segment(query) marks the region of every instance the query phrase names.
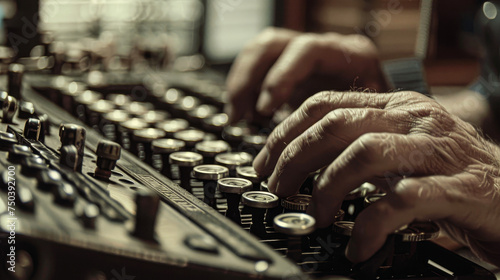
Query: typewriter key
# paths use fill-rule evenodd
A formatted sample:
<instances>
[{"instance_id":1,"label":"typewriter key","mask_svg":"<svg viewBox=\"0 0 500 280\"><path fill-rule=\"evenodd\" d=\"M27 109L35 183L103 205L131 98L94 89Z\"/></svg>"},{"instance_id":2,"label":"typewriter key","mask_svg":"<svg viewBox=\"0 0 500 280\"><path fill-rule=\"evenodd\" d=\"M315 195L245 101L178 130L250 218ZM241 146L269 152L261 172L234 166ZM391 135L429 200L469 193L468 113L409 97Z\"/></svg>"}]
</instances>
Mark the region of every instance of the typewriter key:
<instances>
[{"instance_id":1,"label":"typewriter key","mask_svg":"<svg viewBox=\"0 0 500 280\"><path fill-rule=\"evenodd\" d=\"M241 200L243 204L249 207L250 211L252 215L252 223L249 231L262 239L266 235L266 231L264 221L264 217L266 213L266 210L274 208L279 205L279 198L275 195L271 193L267 192L257 191L251 191L243 193Z\"/></svg>"},{"instance_id":2,"label":"typewriter key","mask_svg":"<svg viewBox=\"0 0 500 280\"><path fill-rule=\"evenodd\" d=\"M171 137L170 138L174 137L174 133L185 130L189 127L189 123L186 120L182 119L171 119L169 120L165 120L156 124L156 128L158 128L163 130L167 133L167 137Z\"/></svg>"},{"instance_id":3,"label":"typewriter key","mask_svg":"<svg viewBox=\"0 0 500 280\"><path fill-rule=\"evenodd\" d=\"M218 164L228 167L230 171L230 176L232 177L236 177L236 167L251 164L252 160L253 162L253 157L249 154L245 152L231 152L229 153L222 153L215 156L215 163Z\"/></svg>"},{"instance_id":4,"label":"typewriter key","mask_svg":"<svg viewBox=\"0 0 500 280\"><path fill-rule=\"evenodd\" d=\"M288 197L287 198L282 200L281 204L282 206L285 210L285 212L301 212L305 213L312 199L311 195L300 194L296 194Z\"/></svg>"},{"instance_id":5,"label":"typewriter key","mask_svg":"<svg viewBox=\"0 0 500 280\"><path fill-rule=\"evenodd\" d=\"M253 190L259 190L262 178L258 176L258 175L253 166L237 166L236 169L237 177L246 179L252 182L253 186Z\"/></svg>"},{"instance_id":6,"label":"typewriter key","mask_svg":"<svg viewBox=\"0 0 500 280\"><path fill-rule=\"evenodd\" d=\"M180 179L180 186L186 190L192 192L190 181L191 177L191 172L195 166L202 164L203 159L202 155L193 152L185 151L181 151L179 152L175 152L169 155L169 160L170 164L175 164L179 167Z\"/></svg>"},{"instance_id":7,"label":"typewriter key","mask_svg":"<svg viewBox=\"0 0 500 280\"><path fill-rule=\"evenodd\" d=\"M275 217L274 222L274 227L276 231L288 235L288 240L287 257L296 262L300 262L302 255L302 237L311 233L315 230L315 219L307 214L301 213L285 213L279 215Z\"/></svg>"},{"instance_id":8,"label":"typewriter key","mask_svg":"<svg viewBox=\"0 0 500 280\"><path fill-rule=\"evenodd\" d=\"M222 178L217 181L219 191L226 194L227 201L227 205L226 216L237 224L241 224L241 218L239 208L239 204L241 199L241 195L246 192L252 190L252 183L246 179L238 178Z\"/></svg>"},{"instance_id":9,"label":"typewriter key","mask_svg":"<svg viewBox=\"0 0 500 280\"><path fill-rule=\"evenodd\" d=\"M204 193L204 202L206 203L215 209L217 209L215 194L216 195L217 180L227 177L229 173L229 171L226 167L218 165L210 164L205 164L203 165L199 165L193 168L193 177L199 180L203 181Z\"/></svg>"},{"instance_id":10,"label":"typewriter key","mask_svg":"<svg viewBox=\"0 0 500 280\"><path fill-rule=\"evenodd\" d=\"M171 165L169 159L171 153L177 152L181 150L185 147L185 143L181 140L166 138L160 139L153 140L152 145L152 149L153 153L161 155L162 160L162 164L161 173L167 177L172 179Z\"/></svg>"},{"instance_id":11,"label":"typewriter key","mask_svg":"<svg viewBox=\"0 0 500 280\"><path fill-rule=\"evenodd\" d=\"M196 144L197 143L203 141L205 136L205 132L195 129L187 129L189 130L185 130L174 133L174 138L185 142L187 148L193 148Z\"/></svg>"},{"instance_id":12,"label":"typewriter key","mask_svg":"<svg viewBox=\"0 0 500 280\"><path fill-rule=\"evenodd\" d=\"M195 145L195 150L199 153L203 155L205 164L213 164L214 162L214 158L217 154L224 153L228 151L230 147L229 146L225 141L219 140L211 140L207 141L204 141L200 142Z\"/></svg>"},{"instance_id":13,"label":"typewriter key","mask_svg":"<svg viewBox=\"0 0 500 280\"><path fill-rule=\"evenodd\" d=\"M136 148L138 152L137 154L141 159L143 158L146 163L152 165L152 141L165 137L166 133L162 130L155 128L147 128L133 131L132 141L132 145ZM142 153L144 154L144 157L141 157ZM141 146L142 148L142 152L141 154Z\"/></svg>"}]
</instances>

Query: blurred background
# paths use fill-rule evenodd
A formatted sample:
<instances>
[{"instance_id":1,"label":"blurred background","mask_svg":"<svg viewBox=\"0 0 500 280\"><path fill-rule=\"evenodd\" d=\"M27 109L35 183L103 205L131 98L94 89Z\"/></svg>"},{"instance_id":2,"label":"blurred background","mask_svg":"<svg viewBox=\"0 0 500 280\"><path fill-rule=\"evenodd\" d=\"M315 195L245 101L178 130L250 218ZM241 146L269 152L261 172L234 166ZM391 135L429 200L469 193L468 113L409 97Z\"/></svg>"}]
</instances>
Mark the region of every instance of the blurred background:
<instances>
[{"instance_id":1,"label":"blurred background","mask_svg":"<svg viewBox=\"0 0 500 280\"><path fill-rule=\"evenodd\" d=\"M77 56L78 50L89 48L112 48L115 54L124 56L138 49L161 49L166 46L169 53L176 57L202 53L210 65L220 65L224 71L246 42L268 26L278 26L302 31L317 32L361 33L371 37L379 47L383 59L398 58L419 55L425 58L428 81L429 85L467 85L479 74L478 60L480 56L479 47L473 28L475 15L484 1L474 0L441 0L437 1L401 0L256 0L249 1L239 0L17 0L1 0L0 5L0 14L2 25L1 45L21 45L24 57L35 46L49 40L60 42L58 51L67 52L66 57ZM40 31L35 36L28 36L33 27Z\"/></svg>"}]
</instances>

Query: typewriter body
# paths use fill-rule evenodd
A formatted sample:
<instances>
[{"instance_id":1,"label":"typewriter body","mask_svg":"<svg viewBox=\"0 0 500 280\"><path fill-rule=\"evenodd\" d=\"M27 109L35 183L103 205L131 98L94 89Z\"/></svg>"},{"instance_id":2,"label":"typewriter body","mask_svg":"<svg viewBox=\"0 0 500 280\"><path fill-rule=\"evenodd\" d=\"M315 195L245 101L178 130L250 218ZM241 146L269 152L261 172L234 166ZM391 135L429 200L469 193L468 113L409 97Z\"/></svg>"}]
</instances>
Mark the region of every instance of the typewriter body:
<instances>
[{"instance_id":1,"label":"typewriter body","mask_svg":"<svg viewBox=\"0 0 500 280\"><path fill-rule=\"evenodd\" d=\"M0 99L2 111L0 129L0 279L37 280L80 279L84 280L127 279L480 279L496 279L490 271L430 241L439 231L433 223L414 225L391 236L382 250L366 263L354 265L345 258L344 253L356 215L382 194L372 185L365 183L347 197L332 227L316 230L313 218L305 214L316 173L303 182L299 195L280 199L268 191L265 178L260 178L251 167L253 158L263 146L275 122L259 126L243 123L230 127L222 108L226 102L223 76L201 65L203 60L199 55L180 57L170 69L167 50L154 44L139 47L127 55L119 54L112 56L91 44L76 51L63 48L47 34L41 34L39 55L24 58L0 57Z\"/></svg>"}]
</instances>

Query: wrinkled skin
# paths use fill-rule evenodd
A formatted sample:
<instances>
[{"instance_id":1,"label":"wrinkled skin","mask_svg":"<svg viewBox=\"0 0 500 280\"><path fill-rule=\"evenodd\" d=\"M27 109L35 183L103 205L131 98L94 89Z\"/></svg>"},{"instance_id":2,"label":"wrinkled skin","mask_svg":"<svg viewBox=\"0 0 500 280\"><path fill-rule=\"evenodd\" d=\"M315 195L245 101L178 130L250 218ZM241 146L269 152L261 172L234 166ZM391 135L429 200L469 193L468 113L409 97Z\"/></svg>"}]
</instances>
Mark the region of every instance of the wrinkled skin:
<instances>
[{"instance_id":1,"label":"wrinkled skin","mask_svg":"<svg viewBox=\"0 0 500 280\"><path fill-rule=\"evenodd\" d=\"M307 211L317 219L317 226L322 227L330 225L346 194L365 182L372 182L386 191L387 195L361 212L357 219L351 240L348 245L347 256L353 262L365 261L382 246L388 234L415 220L434 220L454 238L470 246L474 252L487 261L500 265L500 227L499 168L500 148L485 140L473 126L448 113L443 107L433 100L415 92L377 93L342 92L321 92L308 99L272 132L265 147L255 159L254 167L260 175L270 175L269 182L270 190L283 197L295 194L309 173L324 167L313 189L313 202Z\"/></svg>"},{"instance_id":2,"label":"wrinkled skin","mask_svg":"<svg viewBox=\"0 0 500 280\"><path fill-rule=\"evenodd\" d=\"M297 108L305 99L313 94L322 90L348 90L356 88L378 91L386 91L386 85L381 70L376 48L368 38L360 35L342 35L335 33L316 34L308 33L300 33L284 29L270 28L263 32L247 45L238 56L233 65L227 79L227 86L229 102L225 109L232 123L244 118L251 120L260 115L271 116L273 112L286 102L293 108Z\"/></svg>"}]
</instances>

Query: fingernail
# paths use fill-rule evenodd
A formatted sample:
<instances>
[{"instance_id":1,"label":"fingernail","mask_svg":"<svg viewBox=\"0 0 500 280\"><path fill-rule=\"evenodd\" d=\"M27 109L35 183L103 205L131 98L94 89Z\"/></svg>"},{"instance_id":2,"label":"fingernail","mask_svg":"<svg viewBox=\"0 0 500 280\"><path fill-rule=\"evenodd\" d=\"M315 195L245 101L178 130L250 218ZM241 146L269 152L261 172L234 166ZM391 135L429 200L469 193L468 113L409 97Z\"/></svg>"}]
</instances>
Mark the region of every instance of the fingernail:
<instances>
[{"instance_id":1,"label":"fingernail","mask_svg":"<svg viewBox=\"0 0 500 280\"><path fill-rule=\"evenodd\" d=\"M264 90L260 95L257 102L256 107L257 112L265 116L270 116L273 112L273 108L271 107L272 103L272 96L270 92L266 90Z\"/></svg>"},{"instance_id":2,"label":"fingernail","mask_svg":"<svg viewBox=\"0 0 500 280\"><path fill-rule=\"evenodd\" d=\"M232 123L234 120L234 109L232 105L228 104L224 107L224 113L228 115L228 119L229 123Z\"/></svg>"},{"instance_id":3,"label":"fingernail","mask_svg":"<svg viewBox=\"0 0 500 280\"><path fill-rule=\"evenodd\" d=\"M358 255L356 251L356 247L355 243L351 237L346 247L346 251L345 254L347 259L352 262L356 263L358 258Z\"/></svg>"},{"instance_id":4,"label":"fingernail","mask_svg":"<svg viewBox=\"0 0 500 280\"><path fill-rule=\"evenodd\" d=\"M265 174L266 169L269 159L270 155L266 147L264 147L255 158L253 162L253 166L259 175L264 176L268 175L269 174Z\"/></svg>"},{"instance_id":5,"label":"fingernail","mask_svg":"<svg viewBox=\"0 0 500 280\"><path fill-rule=\"evenodd\" d=\"M269 178L268 181L268 187L271 193L276 193L278 189L278 183L275 174L275 172L273 172Z\"/></svg>"}]
</instances>

